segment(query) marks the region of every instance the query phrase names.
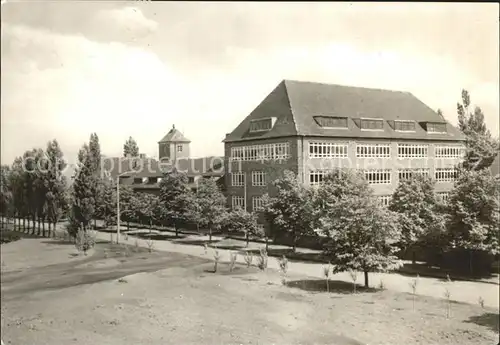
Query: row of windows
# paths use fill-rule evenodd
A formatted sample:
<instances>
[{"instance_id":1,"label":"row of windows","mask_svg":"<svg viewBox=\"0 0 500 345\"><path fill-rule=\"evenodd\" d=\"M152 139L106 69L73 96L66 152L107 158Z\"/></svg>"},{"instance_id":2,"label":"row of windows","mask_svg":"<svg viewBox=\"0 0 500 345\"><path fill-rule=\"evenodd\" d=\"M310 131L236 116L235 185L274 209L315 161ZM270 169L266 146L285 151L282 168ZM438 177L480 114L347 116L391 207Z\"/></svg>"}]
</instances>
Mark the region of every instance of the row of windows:
<instances>
[{"instance_id":1,"label":"row of windows","mask_svg":"<svg viewBox=\"0 0 500 345\"><path fill-rule=\"evenodd\" d=\"M309 158L332 158L339 157L346 158L348 155L348 143L321 142L311 142L309 145ZM391 154L391 148L390 144L356 144L356 157L361 158L390 158ZM422 144L398 144L398 158L424 158L428 156L428 145ZM439 146L435 148L435 154L436 158L461 158L464 154L464 146Z\"/></svg>"},{"instance_id":2,"label":"row of windows","mask_svg":"<svg viewBox=\"0 0 500 345\"><path fill-rule=\"evenodd\" d=\"M266 173L262 171L252 171L251 178L252 176L252 186L266 186L267 184ZM245 182L245 173L243 172L237 172L235 173L231 173L231 185L234 187L239 187L244 186Z\"/></svg>"},{"instance_id":3,"label":"row of windows","mask_svg":"<svg viewBox=\"0 0 500 345\"><path fill-rule=\"evenodd\" d=\"M376 169L372 170L364 170L364 176L368 183L373 184L390 184L392 173L390 169ZM451 182L457 178L458 172L455 168L446 168L442 169L436 169L435 178L437 182ZM408 179L417 174L429 176L429 169L422 168L420 169L400 169L398 172L398 176L399 180ZM325 170L318 170L309 172L309 183L312 185L318 185L323 182L325 176L332 172L331 171Z\"/></svg>"},{"instance_id":4,"label":"row of windows","mask_svg":"<svg viewBox=\"0 0 500 345\"><path fill-rule=\"evenodd\" d=\"M231 203L232 201L232 208L233 210L240 209L245 209L245 200L243 196L232 196ZM252 199L252 210L256 212L258 211L262 211L263 207L263 201L262 197L258 196L253 196Z\"/></svg>"},{"instance_id":5,"label":"row of windows","mask_svg":"<svg viewBox=\"0 0 500 345\"><path fill-rule=\"evenodd\" d=\"M277 143L273 144L267 144L247 146L235 147L231 147L231 160L249 161L260 160L278 160L287 159L290 154L289 143Z\"/></svg>"},{"instance_id":6,"label":"row of windows","mask_svg":"<svg viewBox=\"0 0 500 345\"><path fill-rule=\"evenodd\" d=\"M390 201L392 197L391 195L385 195L381 196L378 196L377 199L380 205L384 207L390 206L389 205Z\"/></svg>"},{"instance_id":7,"label":"row of windows","mask_svg":"<svg viewBox=\"0 0 500 345\"><path fill-rule=\"evenodd\" d=\"M455 180L458 176L458 170L454 168L437 168L435 172L435 178L437 182L451 182Z\"/></svg>"},{"instance_id":8,"label":"row of windows","mask_svg":"<svg viewBox=\"0 0 500 345\"><path fill-rule=\"evenodd\" d=\"M371 184L390 184L391 182L391 171L387 169L383 169L377 170L373 169L375 170L365 170L364 173L365 179Z\"/></svg>"},{"instance_id":9,"label":"row of windows","mask_svg":"<svg viewBox=\"0 0 500 345\"><path fill-rule=\"evenodd\" d=\"M461 146L439 146L435 148L435 154L436 158L461 158L464 156L465 152L465 148Z\"/></svg>"},{"instance_id":10,"label":"row of windows","mask_svg":"<svg viewBox=\"0 0 500 345\"><path fill-rule=\"evenodd\" d=\"M429 176L429 169L422 168L420 169L399 169L398 174L399 180L409 179L416 174L422 175Z\"/></svg>"},{"instance_id":11,"label":"row of windows","mask_svg":"<svg viewBox=\"0 0 500 345\"><path fill-rule=\"evenodd\" d=\"M449 198L449 192L439 192L435 194L438 201L443 202L447 202Z\"/></svg>"},{"instance_id":12,"label":"row of windows","mask_svg":"<svg viewBox=\"0 0 500 345\"><path fill-rule=\"evenodd\" d=\"M398 144L398 158L423 158L427 157L428 153L428 147L427 145L417 144Z\"/></svg>"},{"instance_id":13,"label":"row of windows","mask_svg":"<svg viewBox=\"0 0 500 345\"><path fill-rule=\"evenodd\" d=\"M310 142L309 145L309 158L333 158L337 157L346 158L348 155L348 143L336 143L314 142Z\"/></svg>"},{"instance_id":14,"label":"row of windows","mask_svg":"<svg viewBox=\"0 0 500 345\"><path fill-rule=\"evenodd\" d=\"M360 158L390 158L390 144L358 144L356 147L356 156Z\"/></svg>"}]
</instances>

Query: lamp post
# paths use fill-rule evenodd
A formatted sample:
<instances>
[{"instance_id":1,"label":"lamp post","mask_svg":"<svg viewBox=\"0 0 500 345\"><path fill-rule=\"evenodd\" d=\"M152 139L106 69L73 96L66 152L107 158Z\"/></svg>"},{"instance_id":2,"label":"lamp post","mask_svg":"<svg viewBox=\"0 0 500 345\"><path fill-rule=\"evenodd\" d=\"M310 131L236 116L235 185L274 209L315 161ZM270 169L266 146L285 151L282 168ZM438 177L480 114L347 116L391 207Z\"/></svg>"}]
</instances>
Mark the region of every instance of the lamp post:
<instances>
[{"instance_id":1,"label":"lamp post","mask_svg":"<svg viewBox=\"0 0 500 345\"><path fill-rule=\"evenodd\" d=\"M120 175L118 175L116 184L117 184L116 188L117 188L116 192L117 198L117 243L119 243L120 231L120 198L119 191L120 193L119 187L120 179Z\"/></svg>"}]
</instances>

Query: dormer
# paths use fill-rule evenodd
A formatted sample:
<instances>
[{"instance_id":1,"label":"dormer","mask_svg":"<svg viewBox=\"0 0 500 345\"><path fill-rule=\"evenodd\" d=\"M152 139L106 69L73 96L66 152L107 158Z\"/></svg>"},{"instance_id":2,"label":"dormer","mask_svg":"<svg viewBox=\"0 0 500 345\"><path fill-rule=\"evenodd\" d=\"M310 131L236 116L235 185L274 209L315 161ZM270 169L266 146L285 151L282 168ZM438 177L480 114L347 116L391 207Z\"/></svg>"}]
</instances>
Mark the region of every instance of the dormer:
<instances>
[{"instance_id":1,"label":"dormer","mask_svg":"<svg viewBox=\"0 0 500 345\"><path fill-rule=\"evenodd\" d=\"M348 127L348 119L347 117L325 116L315 116L313 117L315 121L320 127L328 129L347 129Z\"/></svg>"},{"instance_id":2,"label":"dormer","mask_svg":"<svg viewBox=\"0 0 500 345\"><path fill-rule=\"evenodd\" d=\"M266 132L272 129L276 121L276 117L270 117L268 118L264 118L252 120L250 122L249 132L251 133Z\"/></svg>"},{"instance_id":3,"label":"dormer","mask_svg":"<svg viewBox=\"0 0 500 345\"><path fill-rule=\"evenodd\" d=\"M388 121L389 124L395 131L400 132L415 132L416 130L416 122L413 120L391 120L393 121Z\"/></svg>"},{"instance_id":4,"label":"dormer","mask_svg":"<svg viewBox=\"0 0 500 345\"><path fill-rule=\"evenodd\" d=\"M359 119L354 119L354 121L359 128L363 131L383 131L384 129L384 120L380 118L357 118Z\"/></svg>"},{"instance_id":5,"label":"dormer","mask_svg":"<svg viewBox=\"0 0 500 345\"><path fill-rule=\"evenodd\" d=\"M426 121L425 126L427 133L432 134L440 134L447 133L447 123L445 122L427 122Z\"/></svg>"}]
</instances>

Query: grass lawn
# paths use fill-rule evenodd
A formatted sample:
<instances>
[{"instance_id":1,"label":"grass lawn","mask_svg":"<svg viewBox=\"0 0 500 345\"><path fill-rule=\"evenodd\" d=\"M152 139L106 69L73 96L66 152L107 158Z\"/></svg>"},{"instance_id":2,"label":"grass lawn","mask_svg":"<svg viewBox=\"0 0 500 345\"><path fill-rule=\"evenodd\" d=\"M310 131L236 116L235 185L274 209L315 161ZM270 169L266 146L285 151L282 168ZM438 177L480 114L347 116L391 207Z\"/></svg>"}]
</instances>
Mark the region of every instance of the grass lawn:
<instances>
[{"instance_id":1,"label":"grass lawn","mask_svg":"<svg viewBox=\"0 0 500 345\"><path fill-rule=\"evenodd\" d=\"M231 273L227 262L220 262L218 273L213 273L213 263L202 258L167 252L149 252L143 248L105 243L99 243L88 256L76 255L73 245L46 239L23 239L2 245L2 303L1 334L4 344L40 345L97 344L115 345L132 344L325 344L333 345L381 344L477 344L492 345L498 343L498 311L474 305L451 303L451 318L446 318L446 301L426 297L416 296L414 311L412 296L387 290L363 290L359 286L356 294L352 294L352 284L330 280L330 293L325 292L325 281L303 276L288 276L286 285L281 284L280 273L270 270L263 272L252 266L237 265Z\"/></svg>"}]
</instances>

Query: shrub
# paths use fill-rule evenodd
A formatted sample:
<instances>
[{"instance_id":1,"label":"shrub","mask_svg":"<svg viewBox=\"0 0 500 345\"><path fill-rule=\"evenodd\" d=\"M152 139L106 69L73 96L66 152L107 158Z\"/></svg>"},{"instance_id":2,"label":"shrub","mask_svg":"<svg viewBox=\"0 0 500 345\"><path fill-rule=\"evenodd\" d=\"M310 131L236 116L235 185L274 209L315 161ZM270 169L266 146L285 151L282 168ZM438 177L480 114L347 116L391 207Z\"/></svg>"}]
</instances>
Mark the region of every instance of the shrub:
<instances>
[{"instance_id":1,"label":"shrub","mask_svg":"<svg viewBox=\"0 0 500 345\"><path fill-rule=\"evenodd\" d=\"M288 269L288 261L286 257L284 255L282 258L278 260L279 265L281 273L282 273L282 284L285 285L286 283L286 276Z\"/></svg>"},{"instance_id":2,"label":"shrub","mask_svg":"<svg viewBox=\"0 0 500 345\"><path fill-rule=\"evenodd\" d=\"M21 239L21 236L17 234L9 232L1 232L0 235L1 242L2 244L16 241Z\"/></svg>"},{"instance_id":3,"label":"shrub","mask_svg":"<svg viewBox=\"0 0 500 345\"><path fill-rule=\"evenodd\" d=\"M82 252L86 255L87 255L87 251L93 248L95 244L95 237L88 231L83 230L79 230L77 234L76 241L75 245L78 251Z\"/></svg>"},{"instance_id":4,"label":"shrub","mask_svg":"<svg viewBox=\"0 0 500 345\"><path fill-rule=\"evenodd\" d=\"M263 248L260 249L258 265L259 269L264 270L267 268L268 260L268 256L266 250Z\"/></svg>"},{"instance_id":5,"label":"shrub","mask_svg":"<svg viewBox=\"0 0 500 345\"><path fill-rule=\"evenodd\" d=\"M253 260L253 254L247 251L245 254L244 259L246 263L248 268L250 267Z\"/></svg>"},{"instance_id":6,"label":"shrub","mask_svg":"<svg viewBox=\"0 0 500 345\"><path fill-rule=\"evenodd\" d=\"M330 262L327 266L323 266L323 274L325 278L326 283L326 287L328 293L329 291L329 277L331 270L331 266Z\"/></svg>"},{"instance_id":7,"label":"shrub","mask_svg":"<svg viewBox=\"0 0 500 345\"><path fill-rule=\"evenodd\" d=\"M237 253L235 252L230 252L230 272L232 272L234 268L237 258Z\"/></svg>"},{"instance_id":8,"label":"shrub","mask_svg":"<svg viewBox=\"0 0 500 345\"><path fill-rule=\"evenodd\" d=\"M415 298L418 285L419 279L419 275L417 275L417 277L411 280L411 281L409 284L411 289L412 295L412 300L413 310L415 310Z\"/></svg>"},{"instance_id":9,"label":"shrub","mask_svg":"<svg viewBox=\"0 0 500 345\"><path fill-rule=\"evenodd\" d=\"M220 259L220 254L217 248L215 248L214 251L214 273L217 272L218 263Z\"/></svg>"},{"instance_id":10,"label":"shrub","mask_svg":"<svg viewBox=\"0 0 500 345\"><path fill-rule=\"evenodd\" d=\"M352 270L350 270L348 271L351 278L353 282L353 293L356 293L356 286L357 276L358 276L356 271Z\"/></svg>"},{"instance_id":11,"label":"shrub","mask_svg":"<svg viewBox=\"0 0 500 345\"><path fill-rule=\"evenodd\" d=\"M451 280L449 276L450 275L447 275L447 279L445 287L444 295L445 299L446 297L447 303L446 317L449 318L451 314L451 292L449 288L449 285L451 285Z\"/></svg>"},{"instance_id":12,"label":"shrub","mask_svg":"<svg viewBox=\"0 0 500 345\"><path fill-rule=\"evenodd\" d=\"M154 240L152 238L148 238L146 241L146 243L148 247L149 252L151 253L153 251L154 247ZM137 244L138 246L138 243Z\"/></svg>"},{"instance_id":13,"label":"shrub","mask_svg":"<svg viewBox=\"0 0 500 345\"><path fill-rule=\"evenodd\" d=\"M483 307L484 309L484 305L485 301L484 300L481 296L478 298L478 302L482 309Z\"/></svg>"}]
</instances>

